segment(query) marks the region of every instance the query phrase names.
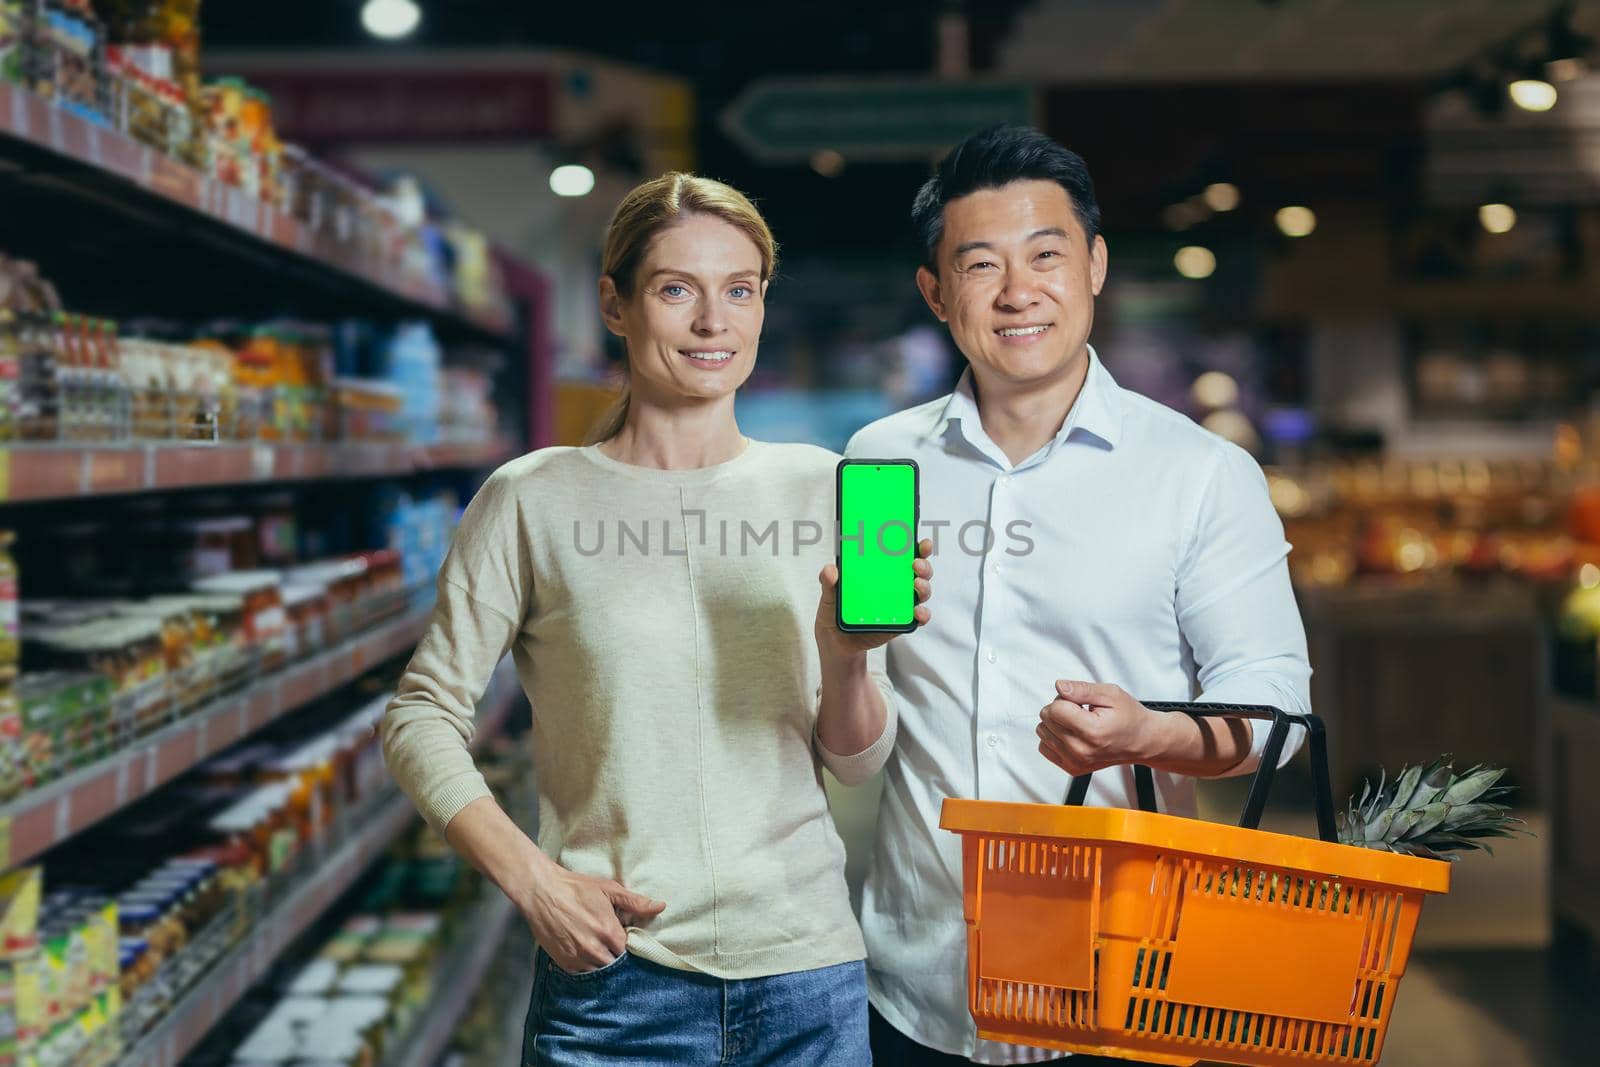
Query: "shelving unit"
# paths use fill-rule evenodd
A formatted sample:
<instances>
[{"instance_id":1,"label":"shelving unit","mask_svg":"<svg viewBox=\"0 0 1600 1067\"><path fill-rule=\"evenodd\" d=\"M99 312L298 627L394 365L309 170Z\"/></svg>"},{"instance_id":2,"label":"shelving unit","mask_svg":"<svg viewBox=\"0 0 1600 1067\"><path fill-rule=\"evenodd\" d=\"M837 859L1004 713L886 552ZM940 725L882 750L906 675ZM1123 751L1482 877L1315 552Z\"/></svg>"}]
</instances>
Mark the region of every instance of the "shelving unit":
<instances>
[{"instance_id":1,"label":"shelving unit","mask_svg":"<svg viewBox=\"0 0 1600 1067\"><path fill-rule=\"evenodd\" d=\"M382 1067L433 1067L445 1050L501 947L515 912L508 899L494 891L482 908L482 914L460 939L455 958L442 967L434 987L434 998L395 1053L385 1059Z\"/></svg>"},{"instance_id":2,"label":"shelving unit","mask_svg":"<svg viewBox=\"0 0 1600 1067\"><path fill-rule=\"evenodd\" d=\"M327 297L347 313L403 314L430 318L446 335L503 344L514 329L515 318L508 306L489 309L455 307L443 288L403 276L391 263L364 257L355 242L341 242L326 232L312 233L296 219L143 144L67 112L10 83L0 82L0 156L12 165L0 167L7 177L8 222L0 223L0 238L19 234L52 239L76 253L87 222L106 252L131 247L154 231L169 242L174 234L203 247L213 268L221 258L234 282L269 279L276 288L269 298L282 301L286 289L301 298ZM77 211L70 233L56 210L64 200ZM128 279L143 301L149 280L134 276ZM72 277L75 270L51 264L54 275ZM178 287L190 296L201 295L192 284ZM146 313L164 310L146 302L138 309ZM205 282L203 269L185 282Z\"/></svg>"},{"instance_id":3,"label":"shelving unit","mask_svg":"<svg viewBox=\"0 0 1600 1067\"><path fill-rule=\"evenodd\" d=\"M355 441L321 443L137 441L0 444L0 527L48 529L59 513L49 502L107 500L107 514L121 507L113 498L207 490L293 489L317 482L400 479L437 471L458 488L547 436L550 395L547 284L533 268L495 251L506 285L492 306L464 306L436 276L381 244L318 229L128 137L86 121L8 82L0 84L0 253L33 261L75 310L106 318L171 320L200 327L221 321L428 322L450 359L485 366L490 350L503 357L499 390L528 420L526 433L482 443L414 444ZM49 851L156 792L204 760L411 649L427 626L431 606L414 600L406 610L337 645L234 690L100 760L0 805L0 871L43 859L49 884ZM350 889L416 817L409 800L392 790L333 828L270 888L272 908L119 1062L119 1067L175 1067L282 955ZM502 940L514 910L498 898L482 907L471 938L450 955L437 1000L418 1022L402 1064L427 1063L426 1050L444 1048ZM509 659L501 664L480 706L479 741L499 733L521 693ZM184 497L175 496L159 509L182 515Z\"/></svg>"},{"instance_id":4,"label":"shelving unit","mask_svg":"<svg viewBox=\"0 0 1600 1067\"><path fill-rule=\"evenodd\" d=\"M176 1001L159 1025L123 1054L116 1067L176 1067L257 981L266 975L285 951L340 899L417 816L407 797L396 792L375 804L375 813L354 823L355 828L340 841L322 845L307 868L311 873L300 883L232 949L194 989ZM482 725L477 737L484 740L494 736L504 724L519 694L514 673L503 663L480 706ZM434 1024L448 1029L451 1023L441 1019ZM490 950L499 943L497 937L487 942ZM509 904L500 929L509 918Z\"/></svg>"},{"instance_id":5,"label":"shelving unit","mask_svg":"<svg viewBox=\"0 0 1600 1067\"><path fill-rule=\"evenodd\" d=\"M65 499L224 486L254 486L328 479L394 477L441 469L494 467L515 453L508 441L481 445L447 444L429 446L352 442L323 445L223 444L206 445L135 444L124 446L17 446L0 449L0 503Z\"/></svg>"},{"instance_id":6,"label":"shelving unit","mask_svg":"<svg viewBox=\"0 0 1600 1067\"><path fill-rule=\"evenodd\" d=\"M177 722L102 761L29 792L0 809L0 870L24 863L149 794L207 758L293 710L355 679L368 669L414 646L426 627L432 605L422 605L314 657L267 676L240 691L218 699Z\"/></svg>"}]
</instances>

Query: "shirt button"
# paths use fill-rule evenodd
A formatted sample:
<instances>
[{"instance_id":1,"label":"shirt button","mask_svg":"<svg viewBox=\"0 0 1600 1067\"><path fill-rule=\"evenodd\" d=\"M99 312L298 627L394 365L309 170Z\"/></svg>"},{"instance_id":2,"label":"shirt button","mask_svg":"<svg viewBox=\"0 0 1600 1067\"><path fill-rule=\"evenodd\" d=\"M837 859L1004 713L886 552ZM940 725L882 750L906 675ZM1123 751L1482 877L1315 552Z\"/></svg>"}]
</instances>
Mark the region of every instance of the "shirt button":
<instances>
[{"instance_id":1,"label":"shirt button","mask_svg":"<svg viewBox=\"0 0 1600 1067\"><path fill-rule=\"evenodd\" d=\"M986 658L989 663L993 663L996 662L996 653L991 647L986 653Z\"/></svg>"},{"instance_id":2,"label":"shirt button","mask_svg":"<svg viewBox=\"0 0 1600 1067\"><path fill-rule=\"evenodd\" d=\"M997 574L1001 573L1002 569L1002 566L1000 562L996 561L991 564L992 573Z\"/></svg>"},{"instance_id":3,"label":"shirt button","mask_svg":"<svg viewBox=\"0 0 1600 1067\"><path fill-rule=\"evenodd\" d=\"M990 734L987 738L987 745L992 748L996 747L999 741L998 736L994 734Z\"/></svg>"},{"instance_id":4,"label":"shirt button","mask_svg":"<svg viewBox=\"0 0 1600 1067\"><path fill-rule=\"evenodd\" d=\"M1002 475L999 479L1000 485L1009 485L1011 481L1011 475Z\"/></svg>"}]
</instances>

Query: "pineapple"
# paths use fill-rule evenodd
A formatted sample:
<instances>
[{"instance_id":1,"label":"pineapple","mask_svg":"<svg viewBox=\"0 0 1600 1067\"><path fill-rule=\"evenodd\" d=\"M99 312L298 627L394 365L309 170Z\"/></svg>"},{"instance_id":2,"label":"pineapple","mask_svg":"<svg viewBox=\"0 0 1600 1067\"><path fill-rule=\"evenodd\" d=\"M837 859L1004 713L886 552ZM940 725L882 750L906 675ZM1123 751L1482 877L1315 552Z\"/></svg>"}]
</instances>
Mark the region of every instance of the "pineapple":
<instances>
[{"instance_id":1,"label":"pineapple","mask_svg":"<svg viewBox=\"0 0 1600 1067\"><path fill-rule=\"evenodd\" d=\"M1375 793L1366 781L1359 800L1353 798L1345 811L1337 817L1340 843L1424 858L1455 861L1463 851L1481 849L1493 853L1484 838L1513 837L1522 821L1511 816L1509 806L1496 801L1510 793L1509 787L1495 785L1506 771L1479 765L1459 775L1445 757L1423 767L1405 768L1396 780L1386 783L1382 773Z\"/></svg>"}]
</instances>

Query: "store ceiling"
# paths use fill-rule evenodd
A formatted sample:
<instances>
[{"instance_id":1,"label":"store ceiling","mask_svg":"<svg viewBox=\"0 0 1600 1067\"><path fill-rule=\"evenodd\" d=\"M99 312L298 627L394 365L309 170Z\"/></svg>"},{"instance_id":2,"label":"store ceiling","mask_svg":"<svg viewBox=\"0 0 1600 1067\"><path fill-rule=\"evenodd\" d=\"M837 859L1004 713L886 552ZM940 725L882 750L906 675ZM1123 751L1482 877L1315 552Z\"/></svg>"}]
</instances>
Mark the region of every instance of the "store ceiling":
<instances>
[{"instance_id":1,"label":"store ceiling","mask_svg":"<svg viewBox=\"0 0 1600 1067\"><path fill-rule=\"evenodd\" d=\"M1562 5L1552 0L1145 0L1039 0L1018 14L997 53L996 70L1010 76L1047 81L1105 81L1282 80L1431 78L1453 70L1525 30L1540 26ZM1600 3L1587 0L1571 5L1577 30L1600 36Z\"/></svg>"},{"instance_id":2,"label":"store ceiling","mask_svg":"<svg viewBox=\"0 0 1600 1067\"><path fill-rule=\"evenodd\" d=\"M1519 38L1533 43L1555 12L1569 7L1577 30L1600 39L1600 0L1160 0L814 0L798 5L665 4L615 0L603 6L488 0L423 0L422 29L400 48L563 47L681 75L697 88L699 145L696 167L761 194L793 250L857 248L864 256L906 243L905 200L926 174L926 161L849 165L840 178L823 178L803 164L771 167L722 136L717 123L721 109L754 79L812 75L927 75L935 67L937 15L954 7L967 11L974 74L1051 84L1038 97L1041 124L1091 160L1111 227L1161 232L1161 208L1209 179L1248 182L1257 201L1271 191L1296 197L1351 196L1400 208L1418 201L1423 107L1443 78ZM360 27L360 0L279 0L265 21L255 7L210 0L201 9L205 48L217 64L228 49L394 49L367 38Z\"/></svg>"},{"instance_id":3,"label":"store ceiling","mask_svg":"<svg viewBox=\"0 0 1600 1067\"><path fill-rule=\"evenodd\" d=\"M962 9L968 14L976 69L1047 82L1416 78L1443 74L1570 5L1578 30L1600 37L1600 0L1334 0L874 0L814 0L802 5L679 5L612 0L596 18L596 9L584 4L505 3L500 0L422 0L425 21L409 45L529 45L578 48L691 76L708 88L771 73L931 70L936 18L940 11ZM212 2L202 6L202 27L208 48L385 46L368 38L360 27L360 0L278 0L268 21L253 6Z\"/></svg>"}]
</instances>

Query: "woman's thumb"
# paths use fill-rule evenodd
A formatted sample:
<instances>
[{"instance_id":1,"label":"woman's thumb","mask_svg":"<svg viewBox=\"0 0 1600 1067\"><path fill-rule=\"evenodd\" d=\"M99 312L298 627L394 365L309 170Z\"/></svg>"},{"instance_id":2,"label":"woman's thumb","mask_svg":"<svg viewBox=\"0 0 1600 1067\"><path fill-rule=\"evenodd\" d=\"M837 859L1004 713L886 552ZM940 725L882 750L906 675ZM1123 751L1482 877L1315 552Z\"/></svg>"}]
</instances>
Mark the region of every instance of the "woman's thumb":
<instances>
[{"instance_id":1,"label":"woman's thumb","mask_svg":"<svg viewBox=\"0 0 1600 1067\"><path fill-rule=\"evenodd\" d=\"M660 913L665 907L665 903L633 891L616 883L612 883L608 893L613 905L616 910L638 915L652 915Z\"/></svg>"}]
</instances>

